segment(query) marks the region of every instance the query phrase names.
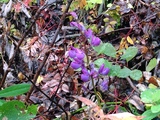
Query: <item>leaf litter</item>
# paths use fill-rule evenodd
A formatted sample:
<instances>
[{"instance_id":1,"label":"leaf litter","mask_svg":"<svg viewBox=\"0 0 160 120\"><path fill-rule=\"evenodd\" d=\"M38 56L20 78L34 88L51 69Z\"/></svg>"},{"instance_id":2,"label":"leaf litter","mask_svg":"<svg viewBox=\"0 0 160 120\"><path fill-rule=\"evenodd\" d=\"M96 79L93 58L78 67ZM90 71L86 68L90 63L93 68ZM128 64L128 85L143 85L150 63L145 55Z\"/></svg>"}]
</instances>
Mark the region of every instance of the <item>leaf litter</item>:
<instances>
[{"instance_id":1,"label":"leaf litter","mask_svg":"<svg viewBox=\"0 0 160 120\"><path fill-rule=\"evenodd\" d=\"M128 1L115 1L109 9L105 6L98 5L92 6L96 3L90 1L87 7L86 0L75 0L71 6L70 11L76 11L77 16L68 13L64 23L61 28L53 45L51 45L62 16L66 4L62 1L45 2L40 0L39 2L29 0L21 1L15 1L9 0L4 3L1 0L0 23L0 43L1 49L0 78L3 78L4 73L9 69L9 71L5 83L5 87L23 82L30 83L34 78L38 69L46 55L46 54L50 54L40 72L37 80L34 84L58 104L71 113L75 112L79 109L83 109L70 117L73 119L81 119L85 118L90 119L126 120L138 120L142 119L141 114L144 110L144 105L142 102L138 93L134 92L133 86L139 85L138 90L149 87L145 84L153 84L159 87L158 81L159 75L159 61L155 63L159 46L159 12L157 11L159 2L157 1L154 3L147 1L141 2L143 1L136 2L132 0ZM97 105L97 99L94 93L94 88L91 81L84 83L80 80L79 70L75 71L70 67L70 60L67 53L72 45L83 49L87 55L86 62L88 59L92 61L98 58L105 58L119 65L128 71L131 69L136 68L144 72L148 72L152 75L143 75L142 80L137 79L137 74L132 75L132 79L136 78L137 81L133 81L132 83L127 83L125 75L119 74L120 77L110 76L102 77L101 79L95 80L94 85L96 87L98 97L101 101L103 103L102 108ZM30 97L31 104L38 104L38 112L41 113L34 118L38 120L45 119L49 120L63 115L64 111L61 109L54 103L45 97L38 89L35 89ZM73 19L81 21L83 24L86 23L88 28L91 28L102 41L108 45L113 49L114 53L106 52L106 56L100 54L104 52L98 51L100 55L96 56L91 46L87 43L83 44L84 37L80 30L70 26L70 23ZM31 24L38 8L45 4L49 5L41 11L30 31L25 36L25 33ZM105 79L109 79L109 84L108 91L102 92L98 85ZM21 39L24 39L18 49L17 54L15 51ZM139 112L135 116L132 110L136 108ZM118 109L123 106L123 113L118 113ZM73 7L78 3L80 3L78 8ZM139 48L134 51L132 50L128 52L132 48ZM123 58L126 59L127 63L123 63ZM125 52L115 52L117 51L126 50ZM122 54L122 59L117 58ZM14 62L11 62L12 57L14 57ZM20 73L25 75L25 77L20 76ZM117 104L119 100L121 104ZM108 103L113 103L110 105L106 104ZM117 47L112 48L112 45ZM129 108L129 103L132 106ZM9 68L7 66L11 64ZM152 69L157 69L153 71ZM17 99L21 100L22 98Z\"/></svg>"}]
</instances>

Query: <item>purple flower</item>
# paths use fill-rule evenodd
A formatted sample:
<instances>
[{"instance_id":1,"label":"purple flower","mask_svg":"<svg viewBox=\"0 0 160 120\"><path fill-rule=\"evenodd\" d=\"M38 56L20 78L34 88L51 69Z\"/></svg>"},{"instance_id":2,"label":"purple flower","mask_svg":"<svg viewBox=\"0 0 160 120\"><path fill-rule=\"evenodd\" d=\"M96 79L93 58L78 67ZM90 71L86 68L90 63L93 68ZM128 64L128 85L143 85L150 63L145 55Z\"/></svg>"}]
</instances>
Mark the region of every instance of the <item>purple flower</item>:
<instances>
[{"instance_id":1,"label":"purple flower","mask_svg":"<svg viewBox=\"0 0 160 120\"><path fill-rule=\"evenodd\" d=\"M93 78L97 78L98 77L98 73L94 66L94 64L89 65L91 66L91 70L90 74Z\"/></svg>"},{"instance_id":2,"label":"purple flower","mask_svg":"<svg viewBox=\"0 0 160 120\"><path fill-rule=\"evenodd\" d=\"M96 37L97 36L92 36L91 43L93 46L97 46L100 45L101 41L100 38Z\"/></svg>"},{"instance_id":3,"label":"purple flower","mask_svg":"<svg viewBox=\"0 0 160 120\"><path fill-rule=\"evenodd\" d=\"M83 51L79 49L72 47L71 48L71 49L68 54L70 58L77 59L75 58L82 60L84 59L85 55Z\"/></svg>"},{"instance_id":4,"label":"purple flower","mask_svg":"<svg viewBox=\"0 0 160 120\"><path fill-rule=\"evenodd\" d=\"M73 27L77 27L79 30L84 31L85 29L85 27L79 23L75 22L71 22L70 25L71 26Z\"/></svg>"},{"instance_id":5,"label":"purple flower","mask_svg":"<svg viewBox=\"0 0 160 120\"><path fill-rule=\"evenodd\" d=\"M93 31L90 29L86 30L85 30L84 34L87 39L90 39L93 35Z\"/></svg>"},{"instance_id":6,"label":"purple flower","mask_svg":"<svg viewBox=\"0 0 160 120\"><path fill-rule=\"evenodd\" d=\"M90 75L87 69L85 68L82 69L81 80L85 82L89 81Z\"/></svg>"},{"instance_id":7,"label":"purple flower","mask_svg":"<svg viewBox=\"0 0 160 120\"><path fill-rule=\"evenodd\" d=\"M85 56L84 52L79 49L76 49L76 56L77 58L82 60L82 58L83 60Z\"/></svg>"},{"instance_id":8,"label":"purple flower","mask_svg":"<svg viewBox=\"0 0 160 120\"><path fill-rule=\"evenodd\" d=\"M75 61L74 60L71 64L71 66L73 69L77 69L81 67L81 64Z\"/></svg>"},{"instance_id":9,"label":"purple flower","mask_svg":"<svg viewBox=\"0 0 160 120\"><path fill-rule=\"evenodd\" d=\"M103 92L108 90L108 80L103 80L100 85L100 88Z\"/></svg>"},{"instance_id":10,"label":"purple flower","mask_svg":"<svg viewBox=\"0 0 160 120\"><path fill-rule=\"evenodd\" d=\"M98 76L98 72L94 69L92 69L90 73L90 74L93 78L97 78Z\"/></svg>"},{"instance_id":11,"label":"purple flower","mask_svg":"<svg viewBox=\"0 0 160 120\"><path fill-rule=\"evenodd\" d=\"M103 75L107 75L109 72L110 71L109 68L105 68L105 66L106 65L102 64L99 69L98 72L99 74Z\"/></svg>"},{"instance_id":12,"label":"purple flower","mask_svg":"<svg viewBox=\"0 0 160 120\"><path fill-rule=\"evenodd\" d=\"M70 50L68 54L70 58L75 58L76 56L76 54L75 50Z\"/></svg>"},{"instance_id":13,"label":"purple flower","mask_svg":"<svg viewBox=\"0 0 160 120\"><path fill-rule=\"evenodd\" d=\"M81 80L85 82L89 81L90 76L86 74L81 74Z\"/></svg>"},{"instance_id":14,"label":"purple flower","mask_svg":"<svg viewBox=\"0 0 160 120\"><path fill-rule=\"evenodd\" d=\"M70 14L74 17L72 18L78 19L78 17L76 13L77 12L72 12L74 11L70 12Z\"/></svg>"}]
</instances>

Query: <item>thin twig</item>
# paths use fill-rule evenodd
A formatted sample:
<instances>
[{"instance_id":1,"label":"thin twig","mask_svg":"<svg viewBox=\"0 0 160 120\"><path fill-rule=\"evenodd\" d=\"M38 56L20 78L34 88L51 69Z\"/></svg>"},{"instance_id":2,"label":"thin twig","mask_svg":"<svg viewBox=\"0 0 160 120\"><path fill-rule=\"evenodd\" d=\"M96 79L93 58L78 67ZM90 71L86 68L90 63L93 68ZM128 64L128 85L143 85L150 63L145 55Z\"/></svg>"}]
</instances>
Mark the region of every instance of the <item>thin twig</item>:
<instances>
[{"instance_id":1,"label":"thin twig","mask_svg":"<svg viewBox=\"0 0 160 120\"><path fill-rule=\"evenodd\" d=\"M134 90L138 93L140 94L140 92L134 85L129 77L126 78L128 82L133 89Z\"/></svg>"}]
</instances>

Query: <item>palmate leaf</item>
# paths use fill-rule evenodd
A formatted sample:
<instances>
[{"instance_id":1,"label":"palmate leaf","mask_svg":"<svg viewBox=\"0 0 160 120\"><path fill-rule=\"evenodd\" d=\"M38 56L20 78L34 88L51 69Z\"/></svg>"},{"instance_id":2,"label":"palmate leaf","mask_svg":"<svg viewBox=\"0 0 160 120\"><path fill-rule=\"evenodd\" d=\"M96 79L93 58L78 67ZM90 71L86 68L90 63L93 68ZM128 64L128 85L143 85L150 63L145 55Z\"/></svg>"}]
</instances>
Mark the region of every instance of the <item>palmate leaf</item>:
<instances>
[{"instance_id":1,"label":"palmate leaf","mask_svg":"<svg viewBox=\"0 0 160 120\"><path fill-rule=\"evenodd\" d=\"M21 84L13 85L7 88L5 88L5 89L0 91L0 97L10 97L19 95L27 92L29 89L31 85L29 84L24 83L26 84Z\"/></svg>"}]
</instances>

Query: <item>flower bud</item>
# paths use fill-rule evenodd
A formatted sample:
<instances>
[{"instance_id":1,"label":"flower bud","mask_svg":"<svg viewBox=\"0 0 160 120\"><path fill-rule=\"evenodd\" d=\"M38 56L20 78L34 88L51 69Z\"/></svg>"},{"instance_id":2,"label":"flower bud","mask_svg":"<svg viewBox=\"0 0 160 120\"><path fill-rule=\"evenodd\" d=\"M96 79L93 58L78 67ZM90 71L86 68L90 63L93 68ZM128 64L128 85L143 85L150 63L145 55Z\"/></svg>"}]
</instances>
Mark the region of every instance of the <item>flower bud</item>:
<instances>
[{"instance_id":1,"label":"flower bud","mask_svg":"<svg viewBox=\"0 0 160 120\"><path fill-rule=\"evenodd\" d=\"M100 38L96 37L97 36L92 36L91 43L93 46L97 46L100 45L101 41Z\"/></svg>"},{"instance_id":2,"label":"flower bud","mask_svg":"<svg viewBox=\"0 0 160 120\"><path fill-rule=\"evenodd\" d=\"M77 69L81 67L81 64L75 61L74 60L71 64L71 66L73 69Z\"/></svg>"}]
</instances>

